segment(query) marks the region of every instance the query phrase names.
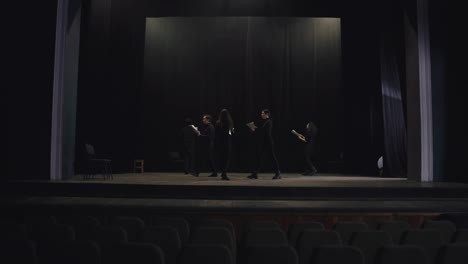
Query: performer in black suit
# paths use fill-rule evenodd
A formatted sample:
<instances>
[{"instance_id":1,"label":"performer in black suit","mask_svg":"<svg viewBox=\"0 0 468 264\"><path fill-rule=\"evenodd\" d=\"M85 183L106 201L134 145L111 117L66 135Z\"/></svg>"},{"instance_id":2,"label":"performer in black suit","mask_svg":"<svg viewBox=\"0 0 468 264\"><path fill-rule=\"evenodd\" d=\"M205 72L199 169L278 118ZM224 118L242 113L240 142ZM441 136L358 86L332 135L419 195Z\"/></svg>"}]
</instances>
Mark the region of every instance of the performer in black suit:
<instances>
[{"instance_id":1,"label":"performer in black suit","mask_svg":"<svg viewBox=\"0 0 468 264\"><path fill-rule=\"evenodd\" d=\"M215 161L214 163L215 132L215 128L212 123L211 121L212 119L211 115L204 115L202 121L205 126L201 134L202 137L206 138L207 144L208 144L208 148L207 152L209 164L212 171L212 174L208 176L211 177L216 177L218 176L216 170Z\"/></svg>"},{"instance_id":2,"label":"performer in black suit","mask_svg":"<svg viewBox=\"0 0 468 264\"><path fill-rule=\"evenodd\" d=\"M314 164L315 150L317 138L318 130L314 123L311 121L307 123L305 136L301 134L297 134L298 138L303 141L305 142L304 151L304 155L306 163L306 169L304 173L301 175L306 175L311 176L318 172Z\"/></svg>"},{"instance_id":3,"label":"performer in black suit","mask_svg":"<svg viewBox=\"0 0 468 264\"><path fill-rule=\"evenodd\" d=\"M229 163L232 144L231 138L234 133L233 121L227 109L222 109L219 114L218 119L216 123L216 140L220 163L221 165L221 174L222 180L230 180L227 175L227 171Z\"/></svg>"},{"instance_id":4,"label":"performer in black suit","mask_svg":"<svg viewBox=\"0 0 468 264\"><path fill-rule=\"evenodd\" d=\"M190 174L194 176L198 176L197 172L196 163L196 144L197 138L200 134L196 127L194 127L192 120L189 118L185 118L185 125L182 129L182 133L184 144L185 174Z\"/></svg>"},{"instance_id":5,"label":"performer in black suit","mask_svg":"<svg viewBox=\"0 0 468 264\"><path fill-rule=\"evenodd\" d=\"M275 169L275 174L272 179L281 179L281 177L277 158L276 157L274 149L274 143L272 135L272 121L270 118L270 111L267 109L263 109L261 113L262 122L258 126L254 125L255 126L249 126L251 130L256 132L258 137L258 150L257 155L256 166L251 175L248 176L249 179L257 179L261 164L261 161L264 154L267 153L271 155Z\"/></svg>"}]
</instances>

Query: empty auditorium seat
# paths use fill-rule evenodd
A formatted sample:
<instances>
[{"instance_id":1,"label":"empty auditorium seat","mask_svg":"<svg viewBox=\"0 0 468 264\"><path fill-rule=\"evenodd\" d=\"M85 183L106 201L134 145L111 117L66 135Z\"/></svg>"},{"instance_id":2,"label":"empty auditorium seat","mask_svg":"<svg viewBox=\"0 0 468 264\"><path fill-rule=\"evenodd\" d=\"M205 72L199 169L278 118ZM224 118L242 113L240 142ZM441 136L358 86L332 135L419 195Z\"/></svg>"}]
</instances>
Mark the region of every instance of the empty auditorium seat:
<instances>
[{"instance_id":1,"label":"empty auditorium seat","mask_svg":"<svg viewBox=\"0 0 468 264\"><path fill-rule=\"evenodd\" d=\"M5 240L27 240L28 238L27 230L26 226L21 224L7 223L1 223L0 226L0 239Z\"/></svg>"},{"instance_id":2,"label":"empty auditorium seat","mask_svg":"<svg viewBox=\"0 0 468 264\"><path fill-rule=\"evenodd\" d=\"M53 224L57 224L58 222L55 216L40 216L28 215L30 216L26 216L23 221L26 225L30 226L31 225Z\"/></svg>"},{"instance_id":3,"label":"empty auditorium seat","mask_svg":"<svg viewBox=\"0 0 468 264\"><path fill-rule=\"evenodd\" d=\"M134 217L113 217L111 221L111 225L115 226L119 226L123 228L126 232L128 241L136 241L144 227L144 223L140 218Z\"/></svg>"},{"instance_id":4,"label":"empty auditorium seat","mask_svg":"<svg viewBox=\"0 0 468 264\"><path fill-rule=\"evenodd\" d=\"M126 242L122 242L114 245L112 249L114 253L105 260L104 264L163 264L165 263L163 251L157 246L152 244L146 243Z\"/></svg>"},{"instance_id":5,"label":"empty auditorium seat","mask_svg":"<svg viewBox=\"0 0 468 264\"><path fill-rule=\"evenodd\" d=\"M193 230L190 242L192 244L214 244L223 245L227 247L230 251L233 257L234 257L233 262L235 262L235 257L237 252L236 248L236 244L234 239L231 233L227 228L221 227L200 227Z\"/></svg>"},{"instance_id":6,"label":"empty auditorium seat","mask_svg":"<svg viewBox=\"0 0 468 264\"><path fill-rule=\"evenodd\" d=\"M341 245L342 243L339 234L335 231L319 230L315 230L307 229L302 232L298 239L296 247L299 258L299 263L304 264L309 264L312 256L316 248L320 246L333 245Z\"/></svg>"},{"instance_id":7,"label":"empty auditorium seat","mask_svg":"<svg viewBox=\"0 0 468 264\"><path fill-rule=\"evenodd\" d=\"M4 263L27 264L33 264L37 263L37 252L36 247L34 242L30 240L0 240L0 263Z\"/></svg>"},{"instance_id":8,"label":"empty auditorium seat","mask_svg":"<svg viewBox=\"0 0 468 264\"><path fill-rule=\"evenodd\" d=\"M422 227L422 229L426 230L427 229L433 229L438 230L441 234L442 243L450 243L456 230L456 228L455 224L449 221L443 220L436 221L430 220L426 221L425 221Z\"/></svg>"},{"instance_id":9,"label":"empty auditorium seat","mask_svg":"<svg viewBox=\"0 0 468 264\"><path fill-rule=\"evenodd\" d=\"M442 245L441 233L437 230L431 230L428 229L424 230L409 230L405 232L402 238L401 245L413 245L420 246L425 249L427 257L428 263L434 263L438 251Z\"/></svg>"},{"instance_id":10,"label":"empty auditorium seat","mask_svg":"<svg viewBox=\"0 0 468 264\"><path fill-rule=\"evenodd\" d=\"M247 248L246 259L245 263L250 264L261 264L265 263L272 264L298 264L298 257L296 252L294 248L289 245L259 245L257 246L252 246Z\"/></svg>"},{"instance_id":11,"label":"empty auditorium seat","mask_svg":"<svg viewBox=\"0 0 468 264\"><path fill-rule=\"evenodd\" d=\"M156 226L158 225L171 226L177 229L178 232L183 246L188 242L190 233L190 229L188 221L184 218L180 217L152 217L151 222L152 225Z\"/></svg>"},{"instance_id":12,"label":"empty auditorium seat","mask_svg":"<svg viewBox=\"0 0 468 264\"><path fill-rule=\"evenodd\" d=\"M63 249L63 244L71 242L75 240L75 234L73 229L71 226L60 224L36 224L31 227L30 231L29 236L36 244L37 253L37 257L38 263L43 264L56 263L57 253Z\"/></svg>"},{"instance_id":13,"label":"empty auditorium seat","mask_svg":"<svg viewBox=\"0 0 468 264\"><path fill-rule=\"evenodd\" d=\"M342 263L351 264L364 264L364 257L361 251L357 248L349 246L319 246L316 250L312 257L312 261L309 263L320 264L344 264Z\"/></svg>"},{"instance_id":14,"label":"empty auditorium seat","mask_svg":"<svg viewBox=\"0 0 468 264\"><path fill-rule=\"evenodd\" d=\"M65 217L60 219L59 223L70 225L74 227L89 227L93 228L98 226L100 225L100 221L96 217L92 216L88 216L76 215L77 216Z\"/></svg>"},{"instance_id":15,"label":"empty auditorium seat","mask_svg":"<svg viewBox=\"0 0 468 264\"><path fill-rule=\"evenodd\" d=\"M284 245L288 244L286 236L282 230L274 228L272 229L264 228L259 229L254 229L248 232L246 235L243 246L246 247L257 245Z\"/></svg>"},{"instance_id":16,"label":"empty auditorium seat","mask_svg":"<svg viewBox=\"0 0 468 264\"><path fill-rule=\"evenodd\" d=\"M236 239L236 233L233 225L230 221L223 219L199 219L195 221L194 222L193 228L202 227L221 227L226 228L230 231L233 238Z\"/></svg>"},{"instance_id":17,"label":"empty auditorium seat","mask_svg":"<svg viewBox=\"0 0 468 264\"><path fill-rule=\"evenodd\" d=\"M97 242L100 246L119 243L122 242L127 242L127 236L126 232L123 228L115 226L100 226L96 228L95 227L90 238L93 241Z\"/></svg>"},{"instance_id":18,"label":"empty auditorium seat","mask_svg":"<svg viewBox=\"0 0 468 264\"><path fill-rule=\"evenodd\" d=\"M418 246L410 245L392 245L390 246L386 246L382 247L376 257L376 264L428 264L427 257L425 251L422 247Z\"/></svg>"},{"instance_id":19,"label":"empty auditorium seat","mask_svg":"<svg viewBox=\"0 0 468 264\"><path fill-rule=\"evenodd\" d=\"M180 252L182 247L180 238L177 229L173 227L169 226L153 226L151 227L145 227L142 231L139 242L149 243L154 244L161 248L164 254L166 264L177 264L178 256Z\"/></svg>"},{"instance_id":20,"label":"empty auditorium seat","mask_svg":"<svg viewBox=\"0 0 468 264\"><path fill-rule=\"evenodd\" d=\"M91 237L91 233L90 232L100 225L100 221L95 217L91 216L81 216L77 215L77 216L63 218L59 220L61 223L66 224L72 226L75 231L76 240L86 240L90 238Z\"/></svg>"},{"instance_id":21,"label":"empty auditorium seat","mask_svg":"<svg viewBox=\"0 0 468 264\"><path fill-rule=\"evenodd\" d=\"M360 249L364 255L365 263L374 263L375 258L379 250L384 246L393 245L391 236L387 233L383 231L360 231L354 233L351 237L349 244Z\"/></svg>"},{"instance_id":22,"label":"empty auditorium seat","mask_svg":"<svg viewBox=\"0 0 468 264\"><path fill-rule=\"evenodd\" d=\"M455 232L453 242L456 243L468 243L468 229L459 229Z\"/></svg>"},{"instance_id":23,"label":"empty auditorium seat","mask_svg":"<svg viewBox=\"0 0 468 264\"><path fill-rule=\"evenodd\" d=\"M447 220L453 223L454 223L458 230L463 228L463 229L467 228L468 230L468 213L466 212L455 212L453 213L444 213L439 215L436 219L439 220Z\"/></svg>"},{"instance_id":24,"label":"empty auditorium seat","mask_svg":"<svg viewBox=\"0 0 468 264\"><path fill-rule=\"evenodd\" d=\"M468 262L468 244L447 244L443 246L442 246L439 252L437 262L439 264L464 264Z\"/></svg>"},{"instance_id":25,"label":"empty auditorium seat","mask_svg":"<svg viewBox=\"0 0 468 264\"><path fill-rule=\"evenodd\" d=\"M272 229L276 228L277 229L281 229L280 225L275 221L251 221L247 223L247 232L253 229L257 229L262 228Z\"/></svg>"},{"instance_id":26,"label":"empty auditorium seat","mask_svg":"<svg viewBox=\"0 0 468 264\"><path fill-rule=\"evenodd\" d=\"M49 245L38 250L47 250L47 255L43 252L39 254L39 263L50 264L61 264L65 263L70 264L101 264L101 254L99 246L95 242L89 241L70 241L72 242L67 242L53 245Z\"/></svg>"},{"instance_id":27,"label":"empty auditorium seat","mask_svg":"<svg viewBox=\"0 0 468 264\"><path fill-rule=\"evenodd\" d=\"M102 263L112 263L113 259L115 255L115 245L122 243L128 242L126 231L122 227L114 226L99 226L93 229L90 239L98 244L101 250L101 255Z\"/></svg>"},{"instance_id":28,"label":"empty auditorium seat","mask_svg":"<svg viewBox=\"0 0 468 264\"><path fill-rule=\"evenodd\" d=\"M31 226L30 225L29 230L30 230L28 235L30 239L44 243L54 243L67 242L75 240L75 233L72 227L68 225L58 224L35 224Z\"/></svg>"},{"instance_id":29,"label":"empty auditorium seat","mask_svg":"<svg viewBox=\"0 0 468 264\"><path fill-rule=\"evenodd\" d=\"M325 229L322 223L318 222L299 222L291 224L288 228L288 240L291 246L296 247L297 242L298 238L303 231L307 229L318 230L323 230Z\"/></svg>"},{"instance_id":30,"label":"empty auditorium seat","mask_svg":"<svg viewBox=\"0 0 468 264\"><path fill-rule=\"evenodd\" d=\"M411 227L408 222L404 221L386 221L388 222L384 222L377 225L377 230L387 232L392 238L393 243L395 244L399 244L401 240L403 233L410 229L411 229Z\"/></svg>"},{"instance_id":31,"label":"empty auditorium seat","mask_svg":"<svg viewBox=\"0 0 468 264\"><path fill-rule=\"evenodd\" d=\"M230 250L226 246L220 245L188 245L183 249L181 254L179 263L182 264L234 264L232 256Z\"/></svg>"},{"instance_id":32,"label":"empty auditorium seat","mask_svg":"<svg viewBox=\"0 0 468 264\"><path fill-rule=\"evenodd\" d=\"M333 230L334 230L339 233L343 243L345 245L349 243L349 240L354 232L363 231L368 230L368 226L365 223L361 222L349 222L341 221L343 222L338 222L333 226Z\"/></svg>"}]
</instances>

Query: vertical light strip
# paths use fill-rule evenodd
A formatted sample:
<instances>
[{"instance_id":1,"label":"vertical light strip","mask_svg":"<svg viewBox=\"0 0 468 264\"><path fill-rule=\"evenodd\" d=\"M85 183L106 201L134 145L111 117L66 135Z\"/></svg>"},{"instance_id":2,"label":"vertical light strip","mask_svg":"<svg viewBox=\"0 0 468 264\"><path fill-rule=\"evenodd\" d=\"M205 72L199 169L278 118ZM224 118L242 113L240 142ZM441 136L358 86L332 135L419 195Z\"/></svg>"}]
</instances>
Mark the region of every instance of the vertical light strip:
<instances>
[{"instance_id":1,"label":"vertical light strip","mask_svg":"<svg viewBox=\"0 0 468 264\"><path fill-rule=\"evenodd\" d=\"M50 168L50 180L62 180L62 141L63 119L64 73L64 62L66 23L67 16L68 0L57 0L57 12L56 31L55 50L54 73L53 87L52 110L51 135L51 145Z\"/></svg>"},{"instance_id":2,"label":"vertical light strip","mask_svg":"<svg viewBox=\"0 0 468 264\"><path fill-rule=\"evenodd\" d=\"M421 181L426 182L433 182L433 146L432 103L431 70L430 44L429 27L429 23L428 0L417 0L417 7L418 39L419 70L420 90L420 106L421 128Z\"/></svg>"}]
</instances>

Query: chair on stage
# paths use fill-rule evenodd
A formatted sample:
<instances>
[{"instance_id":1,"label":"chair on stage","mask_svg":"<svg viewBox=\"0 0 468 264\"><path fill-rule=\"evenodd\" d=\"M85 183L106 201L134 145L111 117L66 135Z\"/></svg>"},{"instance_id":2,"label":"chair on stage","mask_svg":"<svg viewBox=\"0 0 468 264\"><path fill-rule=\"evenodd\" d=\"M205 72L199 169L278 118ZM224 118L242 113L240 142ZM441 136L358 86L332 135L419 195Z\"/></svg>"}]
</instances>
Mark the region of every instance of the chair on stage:
<instances>
[{"instance_id":1,"label":"chair on stage","mask_svg":"<svg viewBox=\"0 0 468 264\"><path fill-rule=\"evenodd\" d=\"M99 158L96 157L94 146L90 144L85 144L86 154L87 152L86 169L86 173L84 177L84 179L88 179L93 178L96 174L100 173L103 175L104 179L113 179L112 170L112 161L111 159Z\"/></svg>"},{"instance_id":2,"label":"chair on stage","mask_svg":"<svg viewBox=\"0 0 468 264\"><path fill-rule=\"evenodd\" d=\"M179 151L170 151L169 153L169 157L170 163L174 165L176 170L182 170L184 166L184 162L185 162L184 158Z\"/></svg>"},{"instance_id":3,"label":"chair on stage","mask_svg":"<svg viewBox=\"0 0 468 264\"><path fill-rule=\"evenodd\" d=\"M144 173L144 159L135 159L133 163L133 173L135 174L137 171L142 174Z\"/></svg>"}]
</instances>

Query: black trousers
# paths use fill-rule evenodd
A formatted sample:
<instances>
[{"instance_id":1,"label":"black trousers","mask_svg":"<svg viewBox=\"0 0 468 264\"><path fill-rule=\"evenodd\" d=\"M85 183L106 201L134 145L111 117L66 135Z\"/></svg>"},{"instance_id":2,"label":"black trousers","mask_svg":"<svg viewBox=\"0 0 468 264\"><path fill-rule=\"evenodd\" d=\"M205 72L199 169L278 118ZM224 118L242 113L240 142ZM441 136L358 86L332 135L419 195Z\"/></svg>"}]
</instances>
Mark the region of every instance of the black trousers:
<instances>
[{"instance_id":1,"label":"black trousers","mask_svg":"<svg viewBox=\"0 0 468 264\"><path fill-rule=\"evenodd\" d=\"M256 160L256 166L253 172L255 174L259 172L261 167L261 163L263 158L265 155L269 155L272 159L275 172L280 172L278 160L275 153L274 148L274 144L269 142L265 143L261 144L258 149Z\"/></svg>"},{"instance_id":2,"label":"black trousers","mask_svg":"<svg viewBox=\"0 0 468 264\"><path fill-rule=\"evenodd\" d=\"M314 145L311 143L307 143L304 147L304 155L306 163L306 171L313 172L317 171L316 170L316 166L315 168L313 161L314 161Z\"/></svg>"},{"instance_id":3,"label":"black trousers","mask_svg":"<svg viewBox=\"0 0 468 264\"><path fill-rule=\"evenodd\" d=\"M193 173L193 174L197 172L196 165L196 144L194 143L186 143L185 146L184 153L184 157L185 173Z\"/></svg>"},{"instance_id":4,"label":"black trousers","mask_svg":"<svg viewBox=\"0 0 468 264\"><path fill-rule=\"evenodd\" d=\"M226 174L229 166L231 149L232 149L232 144L230 139L226 141L224 141L219 143L218 154L219 160L219 164L221 168L221 172L224 174Z\"/></svg>"},{"instance_id":5,"label":"black trousers","mask_svg":"<svg viewBox=\"0 0 468 264\"><path fill-rule=\"evenodd\" d=\"M215 150L214 143L209 143L207 152L209 165L212 172L215 173L217 172L215 162L214 156L215 154Z\"/></svg>"}]
</instances>

